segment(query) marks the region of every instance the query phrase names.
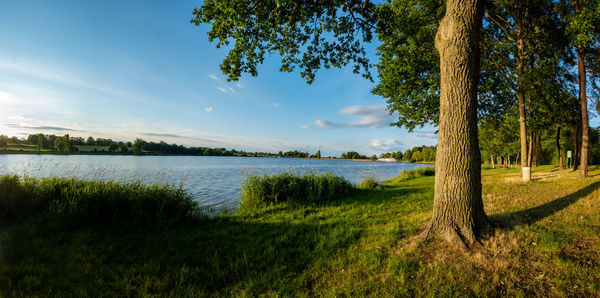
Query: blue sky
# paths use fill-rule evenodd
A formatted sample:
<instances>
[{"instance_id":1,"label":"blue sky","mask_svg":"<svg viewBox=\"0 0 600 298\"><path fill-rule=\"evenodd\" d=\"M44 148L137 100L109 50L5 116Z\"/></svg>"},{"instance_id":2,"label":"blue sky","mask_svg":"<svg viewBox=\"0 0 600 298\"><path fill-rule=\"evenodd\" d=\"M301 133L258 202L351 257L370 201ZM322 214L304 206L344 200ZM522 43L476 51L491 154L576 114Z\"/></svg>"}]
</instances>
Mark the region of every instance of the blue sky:
<instances>
[{"instance_id":1,"label":"blue sky","mask_svg":"<svg viewBox=\"0 0 600 298\"><path fill-rule=\"evenodd\" d=\"M216 49L207 39L208 25L197 27L189 23L194 9L201 1L170 1L3 1L0 6L0 134L22 137L31 133L102 137L118 140L132 140L136 138L195 146L222 147L255 151L299 150L313 152L319 149L326 155L338 155L346 151L356 151L366 154L403 150L418 145L433 145L437 143L434 127L426 127L409 134L406 130L386 125L394 119L385 112L385 99L371 94L372 83L355 74L349 69L320 71L314 84L308 86L298 73L279 73L278 56L269 57L259 69L259 77L243 76L239 82L227 82L218 67L226 53L226 49Z\"/></svg>"}]
</instances>

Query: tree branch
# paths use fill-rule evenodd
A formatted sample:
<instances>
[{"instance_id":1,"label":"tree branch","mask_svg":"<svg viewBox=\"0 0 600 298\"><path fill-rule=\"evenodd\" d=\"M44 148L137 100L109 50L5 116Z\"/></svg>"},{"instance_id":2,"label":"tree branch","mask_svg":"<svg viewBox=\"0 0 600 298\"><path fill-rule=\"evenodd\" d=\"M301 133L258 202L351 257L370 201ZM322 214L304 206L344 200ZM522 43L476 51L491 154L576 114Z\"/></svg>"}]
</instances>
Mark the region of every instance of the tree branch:
<instances>
[{"instance_id":1,"label":"tree branch","mask_svg":"<svg viewBox=\"0 0 600 298\"><path fill-rule=\"evenodd\" d=\"M506 35L506 36L510 41L515 42L517 41L515 39L511 37L511 35L505 27L501 25L499 21L494 18L486 11L485 14L488 18L494 22ZM510 29L514 30L512 31L515 32L514 27L509 25Z\"/></svg>"}]
</instances>

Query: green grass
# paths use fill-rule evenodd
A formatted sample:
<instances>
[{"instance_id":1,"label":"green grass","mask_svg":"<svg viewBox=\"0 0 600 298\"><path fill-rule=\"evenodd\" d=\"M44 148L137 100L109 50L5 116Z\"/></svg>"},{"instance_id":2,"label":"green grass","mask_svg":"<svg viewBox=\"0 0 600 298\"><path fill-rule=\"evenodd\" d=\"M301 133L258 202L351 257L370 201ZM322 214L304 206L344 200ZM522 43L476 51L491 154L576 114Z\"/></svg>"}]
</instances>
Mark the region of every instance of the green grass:
<instances>
[{"instance_id":1,"label":"green grass","mask_svg":"<svg viewBox=\"0 0 600 298\"><path fill-rule=\"evenodd\" d=\"M357 189L366 190L370 190L381 189L385 186L375 180L375 176L371 175L367 175L364 180L359 183L356 187Z\"/></svg>"},{"instance_id":2,"label":"green grass","mask_svg":"<svg viewBox=\"0 0 600 298\"><path fill-rule=\"evenodd\" d=\"M44 148L38 149L37 145L25 144L8 144L8 145L5 150L10 151L39 151L44 152L55 151L52 149Z\"/></svg>"},{"instance_id":3,"label":"green grass","mask_svg":"<svg viewBox=\"0 0 600 298\"><path fill-rule=\"evenodd\" d=\"M17 223L4 223L0 232L0 296L126 296L130 295L183 296L361 296L599 296L600 285L600 169L592 167L590 179L578 179L577 174L546 167L534 170L533 179L544 177L542 172L557 173L561 176L526 184L518 182L518 171L499 169L483 171L483 198L487 214L498 227L494 233L483 238L482 248L467 253L443 242L435 241L417 247L414 240L431 216L434 176L424 175L390 180L383 189L362 190L320 201L301 201L285 200L245 213L217 216L175 225L157 225L134 229L97 229L85 225L67 229L53 217L32 217Z\"/></svg>"},{"instance_id":4,"label":"green grass","mask_svg":"<svg viewBox=\"0 0 600 298\"><path fill-rule=\"evenodd\" d=\"M396 177L388 181L390 183L399 183L419 177L428 176L434 176L435 172L434 168L426 167L427 168L422 168L409 171L404 170Z\"/></svg>"}]
</instances>

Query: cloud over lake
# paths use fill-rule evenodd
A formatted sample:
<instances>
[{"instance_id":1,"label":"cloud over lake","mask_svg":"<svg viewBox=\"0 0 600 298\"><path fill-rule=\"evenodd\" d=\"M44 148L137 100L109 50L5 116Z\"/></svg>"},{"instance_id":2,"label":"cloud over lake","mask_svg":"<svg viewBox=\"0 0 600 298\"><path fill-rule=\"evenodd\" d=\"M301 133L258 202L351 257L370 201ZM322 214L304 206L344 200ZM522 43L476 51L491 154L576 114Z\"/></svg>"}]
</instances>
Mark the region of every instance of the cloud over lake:
<instances>
[{"instance_id":1,"label":"cloud over lake","mask_svg":"<svg viewBox=\"0 0 600 298\"><path fill-rule=\"evenodd\" d=\"M337 122L319 119L314 122L319 127L325 129L330 129L347 127L366 128L372 129L389 126L389 124L394 120L394 116L389 114L385 106L348 106L339 111L339 115L357 116L358 120L350 122Z\"/></svg>"}]
</instances>

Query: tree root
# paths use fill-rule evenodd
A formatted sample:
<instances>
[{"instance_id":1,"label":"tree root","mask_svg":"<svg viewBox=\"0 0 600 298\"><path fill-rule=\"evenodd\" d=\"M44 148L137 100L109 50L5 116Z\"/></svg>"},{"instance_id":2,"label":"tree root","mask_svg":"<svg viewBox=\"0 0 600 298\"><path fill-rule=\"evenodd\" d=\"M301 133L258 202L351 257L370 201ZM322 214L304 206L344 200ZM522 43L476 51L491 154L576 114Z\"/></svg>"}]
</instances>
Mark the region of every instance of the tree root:
<instances>
[{"instance_id":1,"label":"tree root","mask_svg":"<svg viewBox=\"0 0 600 298\"><path fill-rule=\"evenodd\" d=\"M432 224L429 224L427 228L417 236L417 243L420 245L432 239L437 238L453 244L455 245L465 252L472 250L483 245L478 238L476 233L470 229L463 231L457 227L446 228L444 229L434 228ZM489 225L477 232L489 233L491 231L492 227Z\"/></svg>"}]
</instances>

